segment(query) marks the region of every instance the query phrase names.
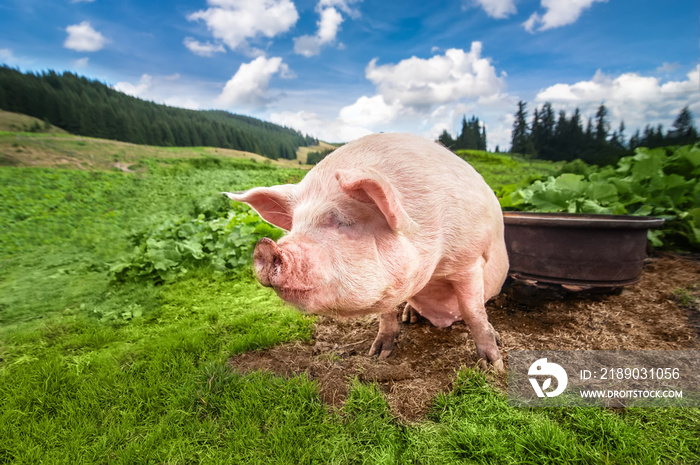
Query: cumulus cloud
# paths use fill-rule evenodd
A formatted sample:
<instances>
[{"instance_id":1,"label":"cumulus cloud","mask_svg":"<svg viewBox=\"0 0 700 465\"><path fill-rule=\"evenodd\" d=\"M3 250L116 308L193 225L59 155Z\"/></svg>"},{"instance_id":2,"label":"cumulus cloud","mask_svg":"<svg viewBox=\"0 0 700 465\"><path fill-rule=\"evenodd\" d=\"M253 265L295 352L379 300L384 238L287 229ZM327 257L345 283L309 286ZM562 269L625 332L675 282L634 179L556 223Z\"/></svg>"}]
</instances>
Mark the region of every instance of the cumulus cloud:
<instances>
[{"instance_id":1,"label":"cumulus cloud","mask_svg":"<svg viewBox=\"0 0 700 465\"><path fill-rule=\"evenodd\" d=\"M625 73L615 77L609 76L598 70L590 81L582 81L572 84L556 84L540 91L535 98L536 103L551 102L556 108L571 112L576 108L580 109L584 115L593 115L600 104L604 103L610 112L613 121L624 120L627 128L638 128L647 124L663 124L668 127L683 106L689 105L694 114L700 113L700 64L686 74L686 80L662 82L658 77L641 75L637 73Z\"/></svg>"},{"instance_id":2,"label":"cumulus cloud","mask_svg":"<svg viewBox=\"0 0 700 465\"><path fill-rule=\"evenodd\" d=\"M512 14L516 13L515 0L473 0L474 4L480 6L491 18L501 19L505 18Z\"/></svg>"},{"instance_id":3,"label":"cumulus cloud","mask_svg":"<svg viewBox=\"0 0 700 465\"><path fill-rule=\"evenodd\" d=\"M482 43L473 42L469 51L450 49L441 54L428 58L411 57L394 64L380 65L375 58L366 67L366 78L375 85L376 94L359 96L354 103L341 108L333 125L344 124L353 132L360 128L366 131L403 131L418 132L429 137L436 137L445 129L454 133L454 125L466 113L495 114L512 105L508 96L504 94L506 73L498 75L488 58L482 57Z\"/></svg>"},{"instance_id":4,"label":"cumulus cloud","mask_svg":"<svg viewBox=\"0 0 700 465\"><path fill-rule=\"evenodd\" d=\"M204 21L213 36L231 49L249 50L248 40L263 36L270 38L287 31L298 21L298 13L292 0L208 0L209 9L194 12L186 17L190 21Z\"/></svg>"},{"instance_id":5,"label":"cumulus cloud","mask_svg":"<svg viewBox=\"0 0 700 465\"><path fill-rule=\"evenodd\" d=\"M318 29L316 35L305 35L294 38L294 49L296 53L308 57L319 54L322 46L328 44L334 43L341 25L344 19L340 12L341 11L354 18L359 16L359 12L351 8L350 4L359 0L320 0L316 7L319 17L317 24Z\"/></svg>"},{"instance_id":6,"label":"cumulus cloud","mask_svg":"<svg viewBox=\"0 0 700 465\"><path fill-rule=\"evenodd\" d=\"M202 43L190 37L186 37L182 43L192 52L198 55L207 57L211 57L215 53L225 53L226 51L223 45L219 43L213 44L208 41L206 43Z\"/></svg>"},{"instance_id":7,"label":"cumulus cloud","mask_svg":"<svg viewBox=\"0 0 700 465\"><path fill-rule=\"evenodd\" d=\"M372 97L361 96L354 104L342 108L339 114L341 120L352 125L363 126L373 126L387 122L394 121L402 110L402 106L398 101L391 104L387 104L382 95L376 95Z\"/></svg>"},{"instance_id":8,"label":"cumulus cloud","mask_svg":"<svg viewBox=\"0 0 700 465\"><path fill-rule=\"evenodd\" d=\"M542 15L537 12L533 13L523 25L528 32L542 31L559 27L571 24L577 21L583 11L591 7L595 2L605 2L608 0L570 0L566 1L558 0L541 0L541 6L547 11Z\"/></svg>"},{"instance_id":9,"label":"cumulus cloud","mask_svg":"<svg viewBox=\"0 0 700 465\"><path fill-rule=\"evenodd\" d=\"M82 57L84 58L77 59L74 63L75 67L80 68L85 68L88 66L89 62L89 57Z\"/></svg>"},{"instance_id":10,"label":"cumulus cloud","mask_svg":"<svg viewBox=\"0 0 700 465\"><path fill-rule=\"evenodd\" d=\"M112 87L116 90L127 94L135 97L144 98L146 97L148 92L152 89L153 85L153 77L148 74L143 74L137 84L133 84L126 81L118 82Z\"/></svg>"},{"instance_id":11,"label":"cumulus cloud","mask_svg":"<svg viewBox=\"0 0 700 465\"><path fill-rule=\"evenodd\" d=\"M500 93L505 86L504 73L499 77L488 59L481 57L482 47L481 42L472 42L470 52L459 49L450 49L445 51L444 55L436 55L427 59L413 57L403 60L396 64L378 65L377 59L373 59L366 68L366 77L375 85L378 92L389 105L400 105L423 113L436 105L467 99L485 98Z\"/></svg>"},{"instance_id":12,"label":"cumulus cloud","mask_svg":"<svg viewBox=\"0 0 700 465\"><path fill-rule=\"evenodd\" d=\"M271 122L293 128L307 134L311 134L325 141L332 142L344 142L356 139L374 132L360 125L353 125L336 119L328 118L313 112L300 111L298 112L285 111L272 113L269 118Z\"/></svg>"},{"instance_id":13,"label":"cumulus cloud","mask_svg":"<svg viewBox=\"0 0 700 465\"><path fill-rule=\"evenodd\" d=\"M88 21L84 21L79 24L68 26L66 29L68 36L64 43L64 47L70 49L83 52L94 52L103 48L107 41L105 37L94 29Z\"/></svg>"},{"instance_id":14,"label":"cumulus cloud","mask_svg":"<svg viewBox=\"0 0 700 465\"><path fill-rule=\"evenodd\" d=\"M268 94L268 88L271 78L277 74L284 78L291 76L290 70L280 57L269 58L259 57L249 63L242 64L236 73L226 84L217 101L227 107L242 107L255 109L263 107L272 100Z\"/></svg>"}]
</instances>

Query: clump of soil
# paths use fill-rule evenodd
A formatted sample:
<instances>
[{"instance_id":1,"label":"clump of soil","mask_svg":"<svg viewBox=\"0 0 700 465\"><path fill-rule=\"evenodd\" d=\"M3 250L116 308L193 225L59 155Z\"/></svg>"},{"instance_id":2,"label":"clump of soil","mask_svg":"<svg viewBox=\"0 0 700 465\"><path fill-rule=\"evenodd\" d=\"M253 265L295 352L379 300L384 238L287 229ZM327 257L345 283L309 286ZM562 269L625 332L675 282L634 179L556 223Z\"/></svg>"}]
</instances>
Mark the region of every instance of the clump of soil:
<instances>
[{"instance_id":1,"label":"clump of soil","mask_svg":"<svg viewBox=\"0 0 700 465\"><path fill-rule=\"evenodd\" d=\"M697 297L700 284L700 260L668 254L647 258L642 281L612 293L570 293L560 289L540 289L511 282L500 295L487 304L489 319L500 335L502 353L506 362L509 350L577 350L672 350L700 348L700 311ZM422 318L415 324L403 324L391 357L381 361L366 355L376 335L378 324L375 317L345 320L321 317L316 325L313 341L309 344L295 343L240 355L230 359L230 366L242 372L265 370L284 376L306 375L318 382L323 403L336 407L341 406L347 396L350 380L356 377L361 381L378 383L396 416L409 421L419 419L427 413L437 393L450 390L457 371L461 366L475 366L478 362L473 341L465 324L460 321L445 329L436 328ZM496 386L505 388L505 375L492 377ZM682 303L678 300L679 289L686 297ZM688 294L695 297L688 306Z\"/></svg>"}]
</instances>

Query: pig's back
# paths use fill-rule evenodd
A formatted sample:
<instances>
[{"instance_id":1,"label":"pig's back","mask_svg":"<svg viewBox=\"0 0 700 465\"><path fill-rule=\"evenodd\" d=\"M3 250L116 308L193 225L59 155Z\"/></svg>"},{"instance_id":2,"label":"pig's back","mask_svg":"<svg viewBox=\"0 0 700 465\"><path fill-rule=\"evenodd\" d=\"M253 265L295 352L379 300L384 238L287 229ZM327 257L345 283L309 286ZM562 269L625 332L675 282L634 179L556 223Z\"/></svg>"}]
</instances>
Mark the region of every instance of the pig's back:
<instances>
[{"instance_id":1,"label":"pig's back","mask_svg":"<svg viewBox=\"0 0 700 465\"><path fill-rule=\"evenodd\" d=\"M336 169L374 168L388 178L402 197L403 206L414 221L427 226L439 219L441 227L458 227L470 223L480 218L482 222L491 218L502 226L501 210L493 193L480 174L470 165L442 145L418 136L407 134L374 134L357 140L338 149L319 164L319 175L332 178Z\"/></svg>"}]
</instances>

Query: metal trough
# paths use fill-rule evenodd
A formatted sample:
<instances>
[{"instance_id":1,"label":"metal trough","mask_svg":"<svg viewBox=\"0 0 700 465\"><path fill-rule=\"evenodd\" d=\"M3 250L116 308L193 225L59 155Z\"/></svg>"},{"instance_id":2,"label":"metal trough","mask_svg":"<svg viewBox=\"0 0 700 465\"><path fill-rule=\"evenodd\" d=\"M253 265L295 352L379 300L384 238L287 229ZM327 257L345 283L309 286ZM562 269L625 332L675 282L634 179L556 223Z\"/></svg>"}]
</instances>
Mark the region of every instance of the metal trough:
<instances>
[{"instance_id":1,"label":"metal trough","mask_svg":"<svg viewBox=\"0 0 700 465\"><path fill-rule=\"evenodd\" d=\"M584 288L612 288L632 284L640 280L647 247L647 230L661 225L665 221L659 218L617 215L595 215L554 213L504 212L505 237L510 263L510 275L517 280L532 281L565 285Z\"/></svg>"}]
</instances>

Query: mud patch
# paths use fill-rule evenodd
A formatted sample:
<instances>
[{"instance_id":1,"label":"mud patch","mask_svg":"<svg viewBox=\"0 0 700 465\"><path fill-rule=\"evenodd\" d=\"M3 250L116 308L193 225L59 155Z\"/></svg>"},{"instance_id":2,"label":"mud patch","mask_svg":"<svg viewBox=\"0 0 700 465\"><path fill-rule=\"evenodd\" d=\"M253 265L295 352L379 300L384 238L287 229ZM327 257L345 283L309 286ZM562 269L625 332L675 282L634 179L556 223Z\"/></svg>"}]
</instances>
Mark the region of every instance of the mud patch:
<instances>
[{"instance_id":1,"label":"mud patch","mask_svg":"<svg viewBox=\"0 0 700 465\"><path fill-rule=\"evenodd\" d=\"M501 337L501 351L507 364L507 355L510 350L554 349L623 350L646 349L669 350L700 348L697 323L699 312L696 299L691 305L677 302L678 290L688 290L692 296L700 285L700 260L663 253L648 259L641 282L611 294L588 294L538 289L513 283L487 305L490 320ZM242 372L263 370L286 376L305 375L318 382L323 402L334 407L341 406L347 395L350 381L355 377L364 382L374 382L383 390L395 415L406 421L416 421L428 412L437 394L451 389L457 370L465 366L475 366L478 362L473 341L465 324L459 322L446 329L436 328L423 319L414 324L403 324L392 354L387 360L380 361L366 355L376 335L378 324L376 317L342 320L320 317L316 325L313 341L309 344L295 343L240 355L230 359L230 366ZM505 376L489 375L492 383L503 390L506 386Z\"/></svg>"}]
</instances>

